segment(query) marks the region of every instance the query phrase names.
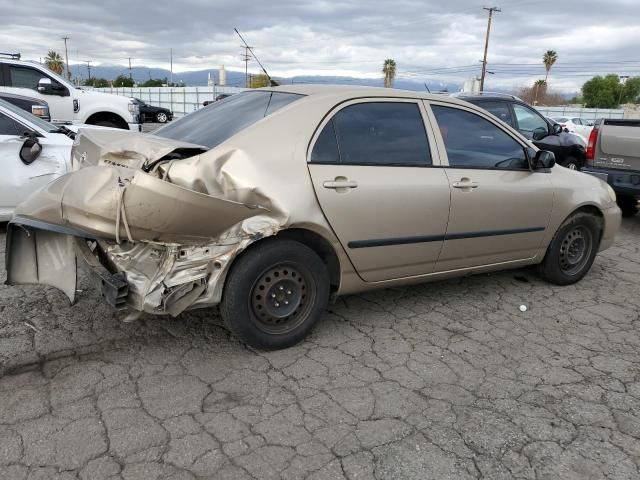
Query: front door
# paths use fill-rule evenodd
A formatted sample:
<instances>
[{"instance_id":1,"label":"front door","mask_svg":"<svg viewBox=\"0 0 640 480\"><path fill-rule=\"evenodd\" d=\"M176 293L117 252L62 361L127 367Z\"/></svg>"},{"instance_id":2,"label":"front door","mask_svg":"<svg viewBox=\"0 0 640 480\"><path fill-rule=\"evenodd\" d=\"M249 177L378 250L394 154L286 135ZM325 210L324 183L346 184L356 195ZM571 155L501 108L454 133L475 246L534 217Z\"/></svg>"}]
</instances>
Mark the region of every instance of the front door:
<instances>
[{"instance_id":1,"label":"front door","mask_svg":"<svg viewBox=\"0 0 640 480\"><path fill-rule=\"evenodd\" d=\"M70 90L59 82L52 76L47 74L36 68L20 65L9 64L6 73L9 78L4 81L11 87L9 92L45 101L49 106L51 117L51 121L55 123L70 122L74 120L73 98L72 96L75 92ZM61 95L43 95L37 89L39 80L46 77L50 78L52 82L60 85L61 89L60 91Z\"/></svg>"},{"instance_id":2,"label":"front door","mask_svg":"<svg viewBox=\"0 0 640 480\"><path fill-rule=\"evenodd\" d=\"M449 184L444 170L439 166L431 130L428 135L424 124L424 108L419 101L400 99L376 99L369 101L361 100L344 105L320 128L310 155L309 169L319 203L328 221L361 278L366 281L373 282L432 273L441 249L449 214Z\"/></svg>"},{"instance_id":3,"label":"front door","mask_svg":"<svg viewBox=\"0 0 640 480\"><path fill-rule=\"evenodd\" d=\"M445 170L451 187L451 212L443 248L435 271L446 271L527 259L532 258L541 246L552 210L554 193L549 174L531 170L525 147L490 118L457 106L432 104L431 108L439 128L441 141L447 154L448 166Z\"/></svg>"}]
</instances>

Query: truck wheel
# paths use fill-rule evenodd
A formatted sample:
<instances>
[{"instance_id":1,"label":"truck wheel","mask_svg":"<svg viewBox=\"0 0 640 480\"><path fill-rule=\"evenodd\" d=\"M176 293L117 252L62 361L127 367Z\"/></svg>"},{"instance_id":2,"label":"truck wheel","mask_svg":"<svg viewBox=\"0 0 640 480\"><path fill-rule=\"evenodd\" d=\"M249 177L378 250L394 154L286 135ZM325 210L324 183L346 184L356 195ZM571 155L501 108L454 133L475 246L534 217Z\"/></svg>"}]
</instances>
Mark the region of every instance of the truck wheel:
<instances>
[{"instance_id":1,"label":"truck wheel","mask_svg":"<svg viewBox=\"0 0 640 480\"><path fill-rule=\"evenodd\" d=\"M576 213L567 219L559 228L549 246L543 261L538 267L538 272L545 280L558 285L569 285L577 282L584 277L591 267L598 249L600 241L601 227L598 220L593 215L585 213Z\"/></svg>"},{"instance_id":2,"label":"truck wheel","mask_svg":"<svg viewBox=\"0 0 640 480\"><path fill-rule=\"evenodd\" d=\"M626 218L631 217L637 214L639 210L637 205L638 205L637 199L633 196L627 196L623 195L617 197L617 203L622 212L622 216Z\"/></svg>"},{"instance_id":3,"label":"truck wheel","mask_svg":"<svg viewBox=\"0 0 640 480\"><path fill-rule=\"evenodd\" d=\"M241 255L232 266L225 283L220 309L221 315L228 328L243 341L256 348L277 349L289 347L299 342L310 332L325 310L329 296L329 274L326 266L315 252L300 242L268 238Z\"/></svg>"},{"instance_id":4,"label":"truck wheel","mask_svg":"<svg viewBox=\"0 0 640 480\"><path fill-rule=\"evenodd\" d=\"M114 128L122 128L121 126L113 122L104 120L106 121L99 121L95 123L96 126L100 126Z\"/></svg>"},{"instance_id":5,"label":"truck wheel","mask_svg":"<svg viewBox=\"0 0 640 480\"><path fill-rule=\"evenodd\" d=\"M582 166L581 162L576 158L571 156L568 156L561 164L561 165L569 169L574 170L581 170Z\"/></svg>"},{"instance_id":6,"label":"truck wheel","mask_svg":"<svg viewBox=\"0 0 640 480\"><path fill-rule=\"evenodd\" d=\"M156 115L156 121L159 123L166 123L168 118L166 113L162 112L158 112Z\"/></svg>"}]
</instances>

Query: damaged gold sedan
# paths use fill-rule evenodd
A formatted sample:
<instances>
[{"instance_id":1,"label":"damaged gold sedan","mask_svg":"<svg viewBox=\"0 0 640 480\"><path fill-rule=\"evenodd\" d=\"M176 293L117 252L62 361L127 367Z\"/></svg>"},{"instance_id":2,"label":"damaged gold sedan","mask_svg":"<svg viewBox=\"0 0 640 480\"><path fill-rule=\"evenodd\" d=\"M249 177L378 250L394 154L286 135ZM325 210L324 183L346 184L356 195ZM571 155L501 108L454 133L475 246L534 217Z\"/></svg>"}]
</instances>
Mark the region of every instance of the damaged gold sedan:
<instances>
[{"instance_id":1,"label":"damaged gold sedan","mask_svg":"<svg viewBox=\"0 0 640 480\"><path fill-rule=\"evenodd\" d=\"M77 258L99 279L104 299L118 309L176 316L185 310L218 305L229 328L250 345L266 348L289 347L304 338L322 314L330 298L336 295L536 264L544 278L558 284L575 283L588 272L598 251L610 247L621 220L614 195L604 181L554 165L553 154L537 150L520 134L485 111L454 98L385 89L303 85L256 90L235 95L165 126L152 135L120 131L80 131L72 151L73 171L49 184L18 207L7 233L7 284L39 283L58 287L74 302L76 291Z\"/></svg>"}]
</instances>

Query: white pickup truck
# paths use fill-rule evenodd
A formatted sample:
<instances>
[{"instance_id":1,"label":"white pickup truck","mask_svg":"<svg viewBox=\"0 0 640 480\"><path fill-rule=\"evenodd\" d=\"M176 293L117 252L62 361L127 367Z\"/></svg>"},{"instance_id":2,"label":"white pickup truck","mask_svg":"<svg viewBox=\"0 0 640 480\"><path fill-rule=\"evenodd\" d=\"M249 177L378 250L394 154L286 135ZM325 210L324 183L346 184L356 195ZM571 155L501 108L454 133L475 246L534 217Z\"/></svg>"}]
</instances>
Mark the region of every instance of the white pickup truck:
<instances>
[{"instance_id":1,"label":"white pickup truck","mask_svg":"<svg viewBox=\"0 0 640 480\"><path fill-rule=\"evenodd\" d=\"M132 98L80 89L64 78L52 72L42 65L37 63L19 60L19 55L0 56L0 92L6 92L30 97L45 101L49 107L52 123L58 123L87 124L141 131L141 119L138 105L134 102Z\"/></svg>"}]
</instances>

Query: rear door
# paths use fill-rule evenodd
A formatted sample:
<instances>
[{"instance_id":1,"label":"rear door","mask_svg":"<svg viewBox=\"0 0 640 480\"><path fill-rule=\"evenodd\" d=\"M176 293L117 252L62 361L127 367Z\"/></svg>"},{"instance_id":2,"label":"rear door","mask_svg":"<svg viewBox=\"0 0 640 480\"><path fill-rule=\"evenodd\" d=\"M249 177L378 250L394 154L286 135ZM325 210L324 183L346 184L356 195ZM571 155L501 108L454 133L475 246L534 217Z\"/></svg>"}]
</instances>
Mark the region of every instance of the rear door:
<instances>
[{"instance_id":1,"label":"rear door","mask_svg":"<svg viewBox=\"0 0 640 480\"><path fill-rule=\"evenodd\" d=\"M431 128L425 129L425 109L419 100L375 98L358 100L342 104L329 114L319 127L309 152L309 169L319 203L328 221L361 278L366 281L373 282L432 273L441 249L449 215L450 188L446 175L440 166Z\"/></svg>"},{"instance_id":2,"label":"rear door","mask_svg":"<svg viewBox=\"0 0 640 480\"><path fill-rule=\"evenodd\" d=\"M448 165L445 169L451 188L451 211L443 249L435 270L440 272L527 259L534 257L542 243L552 210L554 193L549 174L530 170L527 148L488 115L483 115L461 106L431 102L431 110L437 125L439 149L447 153L443 156Z\"/></svg>"}]
</instances>

